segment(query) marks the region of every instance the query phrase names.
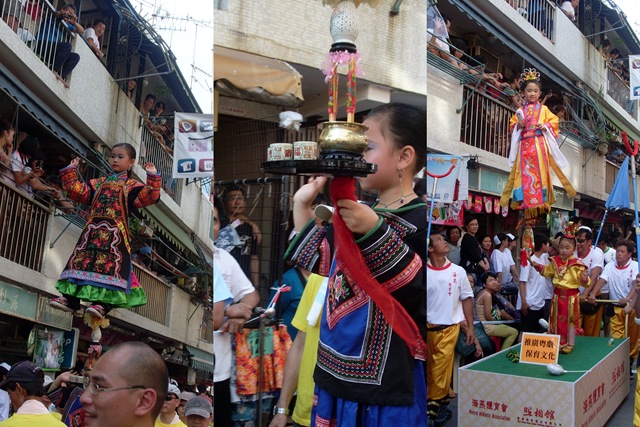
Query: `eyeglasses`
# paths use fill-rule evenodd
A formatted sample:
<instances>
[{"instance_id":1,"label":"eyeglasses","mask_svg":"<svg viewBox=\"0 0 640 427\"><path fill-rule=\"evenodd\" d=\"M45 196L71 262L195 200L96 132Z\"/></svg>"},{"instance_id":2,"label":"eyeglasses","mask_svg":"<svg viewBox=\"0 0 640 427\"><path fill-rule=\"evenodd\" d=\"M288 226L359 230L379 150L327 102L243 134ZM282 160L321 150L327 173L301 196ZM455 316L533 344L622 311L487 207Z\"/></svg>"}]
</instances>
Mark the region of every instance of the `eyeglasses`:
<instances>
[{"instance_id":1,"label":"eyeglasses","mask_svg":"<svg viewBox=\"0 0 640 427\"><path fill-rule=\"evenodd\" d=\"M168 395L165 399L165 401L170 401L174 399L175 398L177 398L173 395Z\"/></svg>"},{"instance_id":2,"label":"eyeglasses","mask_svg":"<svg viewBox=\"0 0 640 427\"><path fill-rule=\"evenodd\" d=\"M582 243L586 242L587 239L586 238L580 239L576 238L576 240L577 242L582 244Z\"/></svg>"},{"instance_id":3,"label":"eyeglasses","mask_svg":"<svg viewBox=\"0 0 640 427\"><path fill-rule=\"evenodd\" d=\"M140 385L121 387L109 388L103 387L91 381L89 377L85 377L83 384L85 389L89 391L92 396L96 396L102 392L113 391L125 390L134 389L144 389L148 387Z\"/></svg>"}]
</instances>

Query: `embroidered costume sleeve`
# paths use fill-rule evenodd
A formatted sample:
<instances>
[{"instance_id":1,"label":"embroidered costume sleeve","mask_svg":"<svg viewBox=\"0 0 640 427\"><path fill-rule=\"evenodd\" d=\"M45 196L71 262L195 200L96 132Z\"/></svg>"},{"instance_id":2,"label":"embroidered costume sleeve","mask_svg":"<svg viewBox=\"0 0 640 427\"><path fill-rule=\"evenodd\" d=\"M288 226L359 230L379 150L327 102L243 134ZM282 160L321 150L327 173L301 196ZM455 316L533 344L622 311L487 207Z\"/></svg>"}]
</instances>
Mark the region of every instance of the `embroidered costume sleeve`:
<instances>
[{"instance_id":1,"label":"embroidered costume sleeve","mask_svg":"<svg viewBox=\"0 0 640 427\"><path fill-rule=\"evenodd\" d=\"M93 188L79 179L77 172L77 168L73 166L68 166L59 172L63 188L67 193L68 198L86 205L91 203L93 192Z\"/></svg>"},{"instance_id":2,"label":"embroidered costume sleeve","mask_svg":"<svg viewBox=\"0 0 640 427\"><path fill-rule=\"evenodd\" d=\"M333 227L329 225L322 227L318 227L313 220L310 220L296 236L289 246L285 254L284 259L289 262L314 273L324 276L328 276L333 255Z\"/></svg>"},{"instance_id":3,"label":"embroidered costume sleeve","mask_svg":"<svg viewBox=\"0 0 640 427\"><path fill-rule=\"evenodd\" d=\"M402 239L413 230L394 228L381 218L377 226L366 235L356 242L360 248L364 259L372 274L382 286L390 292L398 290L415 281L416 293L423 294L425 281L423 263L419 257Z\"/></svg>"},{"instance_id":4,"label":"embroidered costume sleeve","mask_svg":"<svg viewBox=\"0 0 640 427\"><path fill-rule=\"evenodd\" d=\"M136 208L142 208L157 203L160 198L160 191L162 183L160 174L152 174L147 172L147 182L145 186L134 180L128 180L135 182L133 189L130 189L130 194L135 197L133 203Z\"/></svg>"}]
</instances>

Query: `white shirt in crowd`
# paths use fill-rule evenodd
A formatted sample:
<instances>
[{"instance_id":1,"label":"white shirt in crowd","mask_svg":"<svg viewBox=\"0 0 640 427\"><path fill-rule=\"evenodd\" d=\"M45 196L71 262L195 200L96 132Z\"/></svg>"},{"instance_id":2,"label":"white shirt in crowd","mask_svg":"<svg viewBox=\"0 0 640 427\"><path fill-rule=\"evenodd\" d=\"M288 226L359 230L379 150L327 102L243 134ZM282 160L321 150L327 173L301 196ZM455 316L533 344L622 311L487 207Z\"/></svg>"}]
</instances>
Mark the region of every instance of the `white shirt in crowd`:
<instances>
[{"instance_id":1,"label":"white shirt in crowd","mask_svg":"<svg viewBox=\"0 0 640 427\"><path fill-rule=\"evenodd\" d=\"M616 250L608 246L607 245L607 250L603 252L605 266L611 262L615 261Z\"/></svg>"},{"instance_id":2,"label":"white shirt in crowd","mask_svg":"<svg viewBox=\"0 0 640 427\"><path fill-rule=\"evenodd\" d=\"M228 287L234 302L238 302L245 296L253 292L255 289L250 281L246 276L233 256L226 251L219 249L214 246L214 258L215 268L220 271L225 282ZM230 378L231 374L232 360L232 356L231 335L218 331L214 331L214 353L215 357L214 378L214 382L219 382Z\"/></svg>"},{"instance_id":3,"label":"white shirt in crowd","mask_svg":"<svg viewBox=\"0 0 640 427\"><path fill-rule=\"evenodd\" d=\"M430 263L427 263L427 322L434 325L451 325L459 323L465 319L461 301L473 297L473 292L467 277L467 273L463 268L452 263L447 260L444 267L440 268L433 267Z\"/></svg>"},{"instance_id":4,"label":"white shirt in crowd","mask_svg":"<svg viewBox=\"0 0 640 427\"><path fill-rule=\"evenodd\" d=\"M490 271L495 274L502 273L501 280L501 285L512 283L513 277L510 271L510 267L515 264L511 251L506 248L502 251L498 249L494 250L491 256L490 265Z\"/></svg>"},{"instance_id":5,"label":"white shirt in crowd","mask_svg":"<svg viewBox=\"0 0 640 427\"><path fill-rule=\"evenodd\" d=\"M551 279L544 278L529 262L526 267L521 267L519 281L526 282L526 300L531 310L538 310L543 309L546 299L551 299L553 295L553 287ZM534 254L530 257L533 261L544 266L549 265L549 257L547 253L544 253L539 257ZM520 292L518 294L516 307L519 311L522 307L522 302Z\"/></svg>"},{"instance_id":6,"label":"white shirt in crowd","mask_svg":"<svg viewBox=\"0 0 640 427\"><path fill-rule=\"evenodd\" d=\"M632 283L638 273L638 262L631 260L623 267L618 267L617 262L610 263L605 266L600 276L601 279L605 280L609 287L609 299L616 300L627 297L633 286Z\"/></svg>"},{"instance_id":7,"label":"white shirt in crowd","mask_svg":"<svg viewBox=\"0 0 640 427\"><path fill-rule=\"evenodd\" d=\"M576 252L574 252L574 256L582 261L588 268L588 274L590 275L592 269L598 267L604 268L604 255L601 249L593 246L591 246L588 253L584 258L580 258ZM601 290L602 293L606 293L609 292L608 284L605 284ZM580 293L584 292L585 288L581 286L580 289Z\"/></svg>"}]
</instances>

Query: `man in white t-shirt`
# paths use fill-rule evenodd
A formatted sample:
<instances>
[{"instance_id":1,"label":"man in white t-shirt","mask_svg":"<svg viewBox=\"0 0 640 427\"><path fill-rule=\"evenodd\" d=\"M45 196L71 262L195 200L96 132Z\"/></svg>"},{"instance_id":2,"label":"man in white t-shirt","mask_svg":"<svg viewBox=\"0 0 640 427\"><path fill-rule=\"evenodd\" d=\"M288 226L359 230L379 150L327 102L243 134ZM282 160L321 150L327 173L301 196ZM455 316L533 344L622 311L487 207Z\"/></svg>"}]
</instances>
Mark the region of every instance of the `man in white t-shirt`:
<instances>
[{"instance_id":1,"label":"man in white t-shirt","mask_svg":"<svg viewBox=\"0 0 640 427\"><path fill-rule=\"evenodd\" d=\"M615 262L616 250L609 246L609 233L602 231L596 246L603 251L604 267L611 262ZM609 338L610 332L610 317L607 313L609 304L604 304L602 318L604 336ZM609 300L609 284L606 282L601 291L600 299Z\"/></svg>"},{"instance_id":2,"label":"man in white t-shirt","mask_svg":"<svg viewBox=\"0 0 640 427\"><path fill-rule=\"evenodd\" d=\"M522 313L521 322L521 330L524 332L545 332L540 329L539 320L544 318L544 308L546 300L552 298L553 294L553 287L550 280L544 277L534 268L528 262L527 266L521 267L520 276L519 290L516 307ZM549 242L549 238L543 234L538 233L534 237L535 247L530 259L539 264L545 266L549 263L548 256L551 246Z\"/></svg>"},{"instance_id":3,"label":"man in white t-shirt","mask_svg":"<svg viewBox=\"0 0 640 427\"><path fill-rule=\"evenodd\" d=\"M93 26L85 30L84 37L88 44L90 48L98 58L103 58L104 54L100 48L100 42L99 38L104 34L106 28L106 24L103 20L99 19L93 22Z\"/></svg>"},{"instance_id":4,"label":"man in white t-shirt","mask_svg":"<svg viewBox=\"0 0 640 427\"><path fill-rule=\"evenodd\" d=\"M580 299L581 305L580 320L585 336L599 337L603 310L602 304L598 307L589 307L589 303L584 304L587 300L589 295L593 290L602 270L604 266L604 255L600 249L592 245L593 239L593 235L591 229L585 226L581 226L576 233L576 251L574 255L584 263L588 268L588 273L590 280L589 288L580 287L581 294ZM588 308L590 311L583 311Z\"/></svg>"},{"instance_id":5,"label":"man in white t-shirt","mask_svg":"<svg viewBox=\"0 0 640 427\"><path fill-rule=\"evenodd\" d=\"M441 425L452 416L452 411L449 407L449 388L452 373L455 348L460 328L460 322L466 321L468 331L466 344L478 343L474 333L473 314L473 292L464 269L450 262L446 257L449 251L448 243L441 234L432 234L428 245L427 282L427 385L428 394L427 405L429 425Z\"/></svg>"},{"instance_id":6,"label":"man in white t-shirt","mask_svg":"<svg viewBox=\"0 0 640 427\"><path fill-rule=\"evenodd\" d=\"M490 263L490 271L493 273L498 275L498 278L502 286L510 284L513 282L514 277L517 277L517 272L510 248L515 240L512 234L499 233L498 235L494 236L495 249L492 253Z\"/></svg>"},{"instance_id":7,"label":"man in white t-shirt","mask_svg":"<svg viewBox=\"0 0 640 427\"><path fill-rule=\"evenodd\" d=\"M214 369L214 393L216 397L214 414L215 424L220 426L231 425L231 406L230 383L232 364L232 356L231 335L242 329L244 322L250 318L252 310L259 304L259 295L233 256L224 250L219 249L214 246L214 269L219 270L233 298L233 304L225 306L224 313L226 319L222 328L214 333L214 354L216 363ZM220 229L219 210L223 209L220 199L214 198L214 241Z\"/></svg>"},{"instance_id":8,"label":"man in white t-shirt","mask_svg":"<svg viewBox=\"0 0 640 427\"><path fill-rule=\"evenodd\" d=\"M588 297L591 302L595 302L595 297L599 292L605 283L609 284L609 299L620 301L614 307L614 314L610 320L610 336L613 338L625 338L625 320L626 316L634 316L629 318L627 334L630 340L630 357L632 362L637 357L638 351L638 338L640 338L640 329L633 320L635 316L635 309L630 307L625 311L624 309L631 300L634 294L633 282L638 274L638 262L631 259L635 249L635 244L629 240L623 239L616 242L616 261L605 266L593 290Z\"/></svg>"},{"instance_id":9,"label":"man in white t-shirt","mask_svg":"<svg viewBox=\"0 0 640 427\"><path fill-rule=\"evenodd\" d=\"M576 13L575 9L577 8L579 4L579 0L567 0L562 3L561 8L561 9L569 18L570 19L575 22L576 20Z\"/></svg>"}]
</instances>

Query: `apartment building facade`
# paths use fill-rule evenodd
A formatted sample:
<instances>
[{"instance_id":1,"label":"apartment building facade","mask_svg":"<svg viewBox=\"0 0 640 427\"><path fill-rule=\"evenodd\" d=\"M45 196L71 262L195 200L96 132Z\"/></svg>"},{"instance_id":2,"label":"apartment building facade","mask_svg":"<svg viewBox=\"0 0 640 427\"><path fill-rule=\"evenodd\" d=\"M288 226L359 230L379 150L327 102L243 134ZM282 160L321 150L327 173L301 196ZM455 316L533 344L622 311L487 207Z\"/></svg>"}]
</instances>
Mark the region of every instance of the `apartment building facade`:
<instances>
[{"instance_id":1,"label":"apartment building facade","mask_svg":"<svg viewBox=\"0 0 640 427\"><path fill-rule=\"evenodd\" d=\"M109 173L108 155L113 144L127 141L137 149L138 157L132 171L135 178L144 182L147 177L142 164L151 160L162 175L163 187L160 203L131 214L130 222L136 253L133 268L148 296L148 304L131 310L119 309L110 313L111 326L104 331L102 343L108 347L125 340L144 340L157 349L169 363L170 373L184 381L209 380L212 375L211 268L212 256L211 203L201 189L202 182L171 179L172 157L144 126L139 107L148 93L167 104L167 122L171 124L174 111L201 112L176 64L174 55L145 19L139 16L129 1L100 2L88 0L76 1L78 20L86 29L97 19L105 20L107 30L100 39L105 58L98 58L81 36L62 30L63 38L81 58L64 85L52 71L52 51L38 40L43 23L52 18L63 2L3 0L0 4L3 19L0 23L0 115L16 129L16 144L27 134L40 140L40 150L47 156L44 165L46 175L54 175L74 157L82 158L81 177L86 180ZM49 308L47 300L58 294L55 284L68 259L85 222L81 208L63 210L44 199L32 198L3 181L1 187L0 216L3 220L0 242L0 337L0 351L9 363L27 358L27 338L34 328L69 332L75 329L79 338L78 351L85 354L90 344L90 332L81 319ZM131 97L127 96L127 82L136 82Z\"/></svg>"},{"instance_id":2,"label":"apartment building facade","mask_svg":"<svg viewBox=\"0 0 640 427\"><path fill-rule=\"evenodd\" d=\"M546 104L551 110L562 111L559 140L561 150L570 164L563 171L578 192L576 199L569 198L554 176L554 184L558 201L552 207L552 220L575 215L591 220L596 228L602 220L605 202L611 191L620 163L615 156L617 148L624 150L620 133L626 130L630 140L637 140L640 134L637 101L630 101L626 57L639 51L638 39L621 10L610 0L585 0L580 2L574 21L563 13L556 2L547 0L511 1L499 0L477 1L442 0L428 3L451 21L450 40L463 40L466 48L459 59L480 71L474 77L447 62L430 50L427 55L428 107L428 152L471 156L479 167L468 171L471 206L476 200L495 204L506 184L510 170L507 159L510 141L508 123L515 110L510 91L482 81L481 73L499 73L503 75L502 82L510 82L526 68L536 68L542 75L543 94L550 94ZM498 210L476 209L472 206L464 211L481 216L481 234L493 235L504 230L514 231L520 217L514 212L505 213ZM618 226L625 229L632 227L632 210L609 214L607 228ZM609 54L614 48L620 53L615 59ZM538 226L550 228L542 220Z\"/></svg>"}]
</instances>

